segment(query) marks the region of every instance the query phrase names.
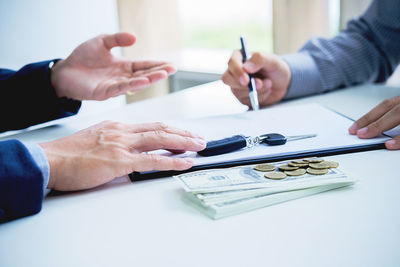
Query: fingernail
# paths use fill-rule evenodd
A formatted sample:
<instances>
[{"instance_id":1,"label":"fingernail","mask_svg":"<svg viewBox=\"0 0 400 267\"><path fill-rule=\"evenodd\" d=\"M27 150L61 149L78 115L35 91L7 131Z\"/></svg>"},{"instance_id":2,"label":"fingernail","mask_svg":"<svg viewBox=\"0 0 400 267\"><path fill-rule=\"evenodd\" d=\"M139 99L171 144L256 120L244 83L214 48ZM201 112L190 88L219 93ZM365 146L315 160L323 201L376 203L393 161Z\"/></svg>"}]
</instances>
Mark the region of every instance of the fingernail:
<instances>
[{"instance_id":1,"label":"fingernail","mask_svg":"<svg viewBox=\"0 0 400 267\"><path fill-rule=\"evenodd\" d=\"M241 85L244 86L248 83L246 83L246 78L243 74L239 79Z\"/></svg>"},{"instance_id":2,"label":"fingernail","mask_svg":"<svg viewBox=\"0 0 400 267\"><path fill-rule=\"evenodd\" d=\"M246 61L248 62L245 62L243 66L245 67L245 69L251 72L256 70L256 65L250 61Z\"/></svg>"},{"instance_id":3,"label":"fingernail","mask_svg":"<svg viewBox=\"0 0 400 267\"><path fill-rule=\"evenodd\" d=\"M358 128L356 123L354 122L349 129L349 131L351 134L355 134L356 133Z\"/></svg>"},{"instance_id":4,"label":"fingernail","mask_svg":"<svg viewBox=\"0 0 400 267\"><path fill-rule=\"evenodd\" d=\"M364 135L368 132L368 128L366 127L363 128L357 131L357 135Z\"/></svg>"}]
</instances>

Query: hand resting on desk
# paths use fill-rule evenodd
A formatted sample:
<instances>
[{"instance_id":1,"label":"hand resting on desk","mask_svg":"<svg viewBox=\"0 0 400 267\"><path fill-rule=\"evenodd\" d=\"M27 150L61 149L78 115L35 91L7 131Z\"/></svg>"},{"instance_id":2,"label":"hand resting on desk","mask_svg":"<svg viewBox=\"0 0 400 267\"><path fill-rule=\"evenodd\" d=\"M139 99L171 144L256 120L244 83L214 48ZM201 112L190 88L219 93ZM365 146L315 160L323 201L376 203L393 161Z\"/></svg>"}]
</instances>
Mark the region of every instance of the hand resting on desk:
<instances>
[{"instance_id":1,"label":"hand resting on desk","mask_svg":"<svg viewBox=\"0 0 400 267\"><path fill-rule=\"evenodd\" d=\"M387 99L382 102L354 123L349 129L350 134L356 135L360 138L372 138L377 136L380 134L397 126L400 125L400 96ZM385 145L387 149L395 150L400 149L400 136L396 136L396 137L386 142Z\"/></svg>"},{"instance_id":2,"label":"hand resting on desk","mask_svg":"<svg viewBox=\"0 0 400 267\"><path fill-rule=\"evenodd\" d=\"M250 100L247 86L249 82L249 74L253 74L256 78L255 80L259 97L259 104L264 107L282 100L287 92L291 77L291 69L284 60L275 55L268 54L254 53L250 60L242 65L242 57L239 51L234 51L232 56L228 63L228 68L222 78L224 83L230 86L233 93L241 103L250 106ZM349 129L350 134L356 135L360 138L373 138L388 130L400 125L400 96L398 96L384 101L354 123ZM400 149L400 135L385 143L387 149L395 150Z\"/></svg>"},{"instance_id":3,"label":"hand resting on desk","mask_svg":"<svg viewBox=\"0 0 400 267\"><path fill-rule=\"evenodd\" d=\"M166 170L182 170L190 168L193 164L193 159L186 158L174 158L158 155L142 153L143 152L161 149L199 151L205 148L206 144L202 138L187 131L171 127L161 123L152 123L132 125L109 121L105 121L66 137L53 141L40 144L47 156L50 166L50 177L48 188L63 191L78 190L92 188L108 182L114 179L135 171Z\"/></svg>"}]
</instances>

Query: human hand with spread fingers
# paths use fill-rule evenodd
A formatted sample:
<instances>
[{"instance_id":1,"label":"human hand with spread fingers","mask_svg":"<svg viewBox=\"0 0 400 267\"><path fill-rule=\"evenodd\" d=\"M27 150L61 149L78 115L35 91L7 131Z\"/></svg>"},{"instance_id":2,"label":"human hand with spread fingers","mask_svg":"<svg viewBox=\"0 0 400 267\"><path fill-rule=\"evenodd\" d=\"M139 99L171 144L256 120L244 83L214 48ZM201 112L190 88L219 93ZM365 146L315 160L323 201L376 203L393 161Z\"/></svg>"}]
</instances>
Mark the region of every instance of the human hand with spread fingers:
<instances>
[{"instance_id":1,"label":"human hand with spread fingers","mask_svg":"<svg viewBox=\"0 0 400 267\"><path fill-rule=\"evenodd\" d=\"M130 60L116 56L111 53L111 49L115 47L124 47L133 45L136 40L135 36L129 33L118 33L114 34L107 34L98 36L87 41L78 46L65 60L60 60L53 66L51 74L51 82L55 90L58 97L65 97L78 100L103 100L130 92L136 92L141 90L153 83L161 80L176 72L176 68L172 65L166 62L160 61L136 61Z\"/></svg>"}]
</instances>

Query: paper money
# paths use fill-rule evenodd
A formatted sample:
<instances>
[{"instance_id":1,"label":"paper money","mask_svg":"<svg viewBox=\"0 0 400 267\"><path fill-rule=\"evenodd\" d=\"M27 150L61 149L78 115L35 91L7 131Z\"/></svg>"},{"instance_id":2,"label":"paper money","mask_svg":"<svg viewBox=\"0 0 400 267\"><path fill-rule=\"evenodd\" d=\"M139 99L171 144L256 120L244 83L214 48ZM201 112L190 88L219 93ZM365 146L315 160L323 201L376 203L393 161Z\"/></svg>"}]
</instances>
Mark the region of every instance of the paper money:
<instances>
[{"instance_id":1,"label":"paper money","mask_svg":"<svg viewBox=\"0 0 400 267\"><path fill-rule=\"evenodd\" d=\"M275 172L257 171L264 168L256 168L252 165L223 169L216 169L200 171L178 175L173 177L180 182L186 192L185 199L209 216L215 219L224 217L244 212L262 207L321 192L353 184L357 180L350 177L338 168L322 169L312 169L318 172L314 174L306 173L305 168L309 168L308 163L320 163L324 161L312 157L302 169L298 169L301 174L296 176L288 176L280 180L270 179L263 176ZM298 164L302 165L307 159L303 162L283 161L285 162L272 163L278 170L280 166L286 166L290 163ZM321 170L327 174L315 175L321 173ZM334 163L329 165L338 166Z\"/></svg>"},{"instance_id":2,"label":"paper money","mask_svg":"<svg viewBox=\"0 0 400 267\"><path fill-rule=\"evenodd\" d=\"M204 204L194 195L189 193L185 193L186 199L198 209L205 214L214 219L218 219L239 214L272 205L307 196L350 185L347 183L339 183L335 184L321 186L298 190L276 193L275 194L259 195L229 201L210 204Z\"/></svg>"}]
</instances>

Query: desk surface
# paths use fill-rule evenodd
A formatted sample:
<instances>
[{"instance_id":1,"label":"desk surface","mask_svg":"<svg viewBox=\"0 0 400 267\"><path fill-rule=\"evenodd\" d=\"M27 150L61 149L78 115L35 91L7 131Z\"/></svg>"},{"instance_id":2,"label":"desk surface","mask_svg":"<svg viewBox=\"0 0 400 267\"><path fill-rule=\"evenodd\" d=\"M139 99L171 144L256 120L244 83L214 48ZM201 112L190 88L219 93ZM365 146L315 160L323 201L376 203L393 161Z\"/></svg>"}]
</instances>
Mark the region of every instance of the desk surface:
<instances>
[{"instance_id":1,"label":"desk surface","mask_svg":"<svg viewBox=\"0 0 400 267\"><path fill-rule=\"evenodd\" d=\"M340 189L268 207L244 214L216 221L210 219L184 203L181 199L182 189L172 178L168 178L132 183L124 181L116 182L91 190L47 197L39 214L0 225L0 266L214 266L358 266L400 266L400 215L398 211L400 180L398 165L400 161L400 151L377 150L373 151L328 157L339 162L344 169L360 179L354 187ZM136 103L104 114L76 119L70 118L59 121L60 125L33 130L2 138L16 138L26 141L42 141L62 137L99 121L110 119L131 123L147 121L160 121L244 112L246 108L236 101L220 81L169 95ZM398 94L399 88L376 86L362 86L282 103L279 105L292 105L302 103L321 103L355 119L384 99Z\"/></svg>"}]
</instances>

